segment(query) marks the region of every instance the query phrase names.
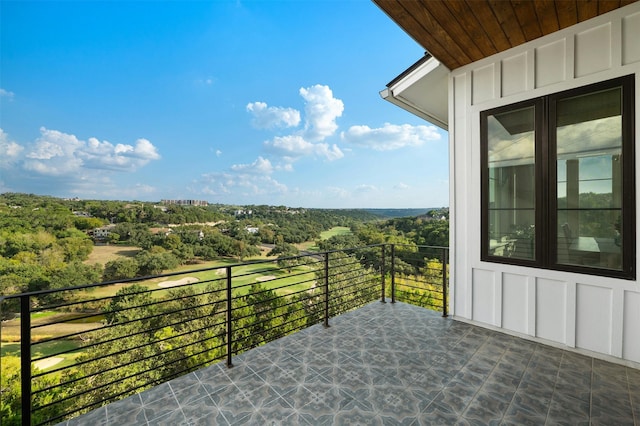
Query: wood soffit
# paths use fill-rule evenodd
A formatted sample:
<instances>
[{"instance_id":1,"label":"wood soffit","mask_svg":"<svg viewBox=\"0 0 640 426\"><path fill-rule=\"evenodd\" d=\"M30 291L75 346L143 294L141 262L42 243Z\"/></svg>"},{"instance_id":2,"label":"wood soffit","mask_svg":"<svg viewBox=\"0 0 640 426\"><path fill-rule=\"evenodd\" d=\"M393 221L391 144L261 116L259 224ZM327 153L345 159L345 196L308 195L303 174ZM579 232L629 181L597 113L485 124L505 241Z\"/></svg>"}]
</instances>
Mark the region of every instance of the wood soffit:
<instances>
[{"instance_id":1,"label":"wood soffit","mask_svg":"<svg viewBox=\"0 0 640 426\"><path fill-rule=\"evenodd\" d=\"M373 0L388 16L428 52L451 70L468 64L605 13L634 2L638 0L447 0Z\"/></svg>"}]
</instances>

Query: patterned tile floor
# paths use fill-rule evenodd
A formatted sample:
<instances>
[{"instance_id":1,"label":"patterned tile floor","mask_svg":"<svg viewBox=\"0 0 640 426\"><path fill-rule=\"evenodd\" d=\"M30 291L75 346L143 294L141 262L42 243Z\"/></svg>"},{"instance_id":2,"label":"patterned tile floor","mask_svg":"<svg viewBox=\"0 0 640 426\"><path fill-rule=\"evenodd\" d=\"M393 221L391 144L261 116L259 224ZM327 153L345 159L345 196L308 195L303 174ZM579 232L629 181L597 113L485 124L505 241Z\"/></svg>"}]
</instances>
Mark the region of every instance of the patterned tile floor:
<instances>
[{"instance_id":1,"label":"patterned tile floor","mask_svg":"<svg viewBox=\"0 0 640 426\"><path fill-rule=\"evenodd\" d=\"M489 425L627 425L640 424L640 370L613 364L441 317L438 313L403 303L375 303L332 319L330 329L318 325L270 343L234 358L234 369L219 364L197 371L69 421L67 425L307 425Z\"/></svg>"}]
</instances>

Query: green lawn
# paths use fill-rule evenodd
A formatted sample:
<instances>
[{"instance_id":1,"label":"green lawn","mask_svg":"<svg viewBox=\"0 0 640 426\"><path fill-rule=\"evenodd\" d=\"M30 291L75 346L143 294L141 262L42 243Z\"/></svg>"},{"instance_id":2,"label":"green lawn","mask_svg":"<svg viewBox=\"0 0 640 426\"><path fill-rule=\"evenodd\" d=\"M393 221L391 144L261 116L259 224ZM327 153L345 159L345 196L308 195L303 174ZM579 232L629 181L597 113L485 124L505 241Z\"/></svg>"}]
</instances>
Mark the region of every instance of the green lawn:
<instances>
[{"instance_id":1,"label":"green lawn","mask_svg":"<svg viewBox=\"0 0 640 426\"><path fill-rule=\"evenodd\" d=\"M251 284L260 283L264 288L273 289L282 294L287 294L311 287L311 282L296 284L300 282L314 279L315 274L310 267L302 265L292 269L291 273L281 269L274 263L260 263L240 266L232 268L232 283L234 296L247 294ZM184 274L190 277L198 278L200 282L191 286L197 290L202 290L211 283L217 283L221 286L226 286L226 272L223 264L219 264L217 269L201 272ZM156 288L159 283L167 279L144 283L150 289ZM166 295L170 289L153 293L158 297ZM174 279L178 279L184 276L179 276ZM280 289L277 288L288 286Z\"/></svg>"},{"instance_id":2,"label":"green lawn","mask_svg":"<svg viewBox=\"0 0 640 426\"><path fill-rule=\"evenodd\" d=\"M341 227L337 226L339 227L334 227L326 231L323 231L320 236L322 240L326 240L334 236L339 235L345 235L353 233L349 227Z\"/></svg>"},{"instance_id":3,"label":"green lawn","mask_svg":"<svg viewBox=\"0 0 640 426\"><path fill-rule=\"evenodd\" d=\"M320 240L326 240L334 236L339 235L347 235L353 233L349 227L343 227L337 226L325 231L320 234ZM295 246L300 250L313 252L317 252L320 250L315 241L314 242L309 241L304 243L298 244Z\"/></svg>"},{"instance_id":4,"label":"green lawn","mask_svg":"<svg viewBox=\"0 0 640 426\"><path fill-rule=\"evenodd\" d=\"M41 344L34 344L32 347L32 357L37 358L46 358L52 356L63 358L63 360L48 368L43 369L44 372L50 369L64 367L75 364L75 360L83 351L74 349L80 348L78 342L70 340L61 340L59 341L49 342ZM13 356L20 357L20 343L2 343L0 346L0 352L2 357L7 356ZM73 349L75 351L59 355L56 354Z\"/></svg>"},{"instance_id":5,"label":"green lawn","mask_svg":"<svg viewBox=\"0 0 640 426\"><path fill-rule=\"evenodd\" d=\"M41 312L37 312L32 314L31 316L32 320L46 318L57 315L57 312L53 311L43 311Z\"/></svg>"}]
</instances>

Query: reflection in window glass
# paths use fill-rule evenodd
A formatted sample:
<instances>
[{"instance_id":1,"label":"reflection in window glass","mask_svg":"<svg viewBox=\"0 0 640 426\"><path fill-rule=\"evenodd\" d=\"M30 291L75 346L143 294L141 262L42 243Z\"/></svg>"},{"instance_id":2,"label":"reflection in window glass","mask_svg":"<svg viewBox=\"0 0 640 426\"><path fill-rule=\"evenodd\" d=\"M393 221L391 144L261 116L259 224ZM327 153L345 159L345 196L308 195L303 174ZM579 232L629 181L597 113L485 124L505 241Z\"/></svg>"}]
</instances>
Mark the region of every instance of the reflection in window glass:
<instances>
[{"instance_id":1,"label":"reflection in window glass","mask_svg":"<svg viewBox=\"0 0 640 426\"><path fill-rule=\"evenodd\" d=\"M534 106L494 115L487 116L488 142L488 155L489 249L489 255L524 259L535 259L535 134L534 129L535 115Z\"/></svg>"},{"instance_id":2,"label":"reflection in window glass","mask_svg":"<svg viewBox=\"0 0 640 426\"><path fill-rule=\"evenodd\" d=\"M622 270L621 246L622 242L622 141L621 88L607 90L560 100L557 105L556 153L557 159L557 263L562 264Z\"/></svg>"}]
</instances>

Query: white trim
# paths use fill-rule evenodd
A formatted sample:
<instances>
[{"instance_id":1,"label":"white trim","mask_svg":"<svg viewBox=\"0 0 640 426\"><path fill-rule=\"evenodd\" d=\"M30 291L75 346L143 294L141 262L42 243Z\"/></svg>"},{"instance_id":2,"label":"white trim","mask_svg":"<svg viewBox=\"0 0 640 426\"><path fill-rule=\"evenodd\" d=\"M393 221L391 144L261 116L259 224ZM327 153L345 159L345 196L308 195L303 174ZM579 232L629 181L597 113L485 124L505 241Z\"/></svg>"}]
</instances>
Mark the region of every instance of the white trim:
<instances>
[{"instance_id":1,"label":"white trim","mask_svg":"<svg viewBox=\"0 0 640 426\"><path fill-rule=\"evenodd\" d=\"M380 92L382 98L445 130L448 130L448 82L450 70L434 58L430 58L409 73ZM427 96L422 92L424 87L434 88L432 93ZM431 100L421 105L412 100L414 98Z\"/></svg>"}]
</instances>

